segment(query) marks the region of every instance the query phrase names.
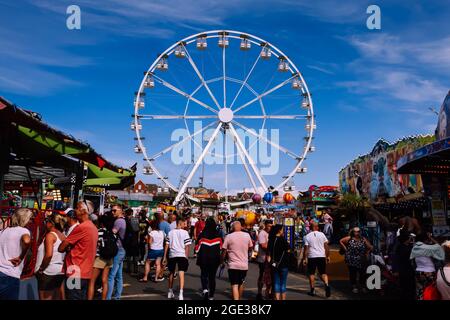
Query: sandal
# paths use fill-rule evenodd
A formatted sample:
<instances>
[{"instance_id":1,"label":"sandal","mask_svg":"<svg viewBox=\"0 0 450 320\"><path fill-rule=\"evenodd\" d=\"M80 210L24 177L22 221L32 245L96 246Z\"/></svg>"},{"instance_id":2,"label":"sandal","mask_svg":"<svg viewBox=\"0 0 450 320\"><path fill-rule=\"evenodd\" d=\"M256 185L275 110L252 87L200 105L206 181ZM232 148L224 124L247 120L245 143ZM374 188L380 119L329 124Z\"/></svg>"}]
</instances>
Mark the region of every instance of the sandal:
<instances>
[{"instance_id":1,"label":"sandal","mask_svg":"<svg viewBox=\"0 0 450 320\"><path fill-rule=\"evenodd\" d=\"M145 283L147 283L149 281L144 279L139 279L138 282Z\"/></svg>"}]
</instances>

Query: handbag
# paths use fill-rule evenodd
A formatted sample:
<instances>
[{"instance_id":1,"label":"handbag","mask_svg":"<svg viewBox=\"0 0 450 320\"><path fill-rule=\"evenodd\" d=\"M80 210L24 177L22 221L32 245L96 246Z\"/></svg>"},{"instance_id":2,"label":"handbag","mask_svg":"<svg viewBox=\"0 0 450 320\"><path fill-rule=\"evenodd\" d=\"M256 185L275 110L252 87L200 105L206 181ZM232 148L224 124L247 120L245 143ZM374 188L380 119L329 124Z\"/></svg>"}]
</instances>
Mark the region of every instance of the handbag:
<instances>
[{"instance_id":1,"label":"handbag","mask_svg":"<svg viewBox=\"0 0 450 320\"><path fill-rule=\"evenodd\" d=\"M279 261L278 262L274 260L271 264L272 267L277 268L278 268L284 256L285 252L285 250L283 250L283 252ZM272 257L274 257L275 250L275 246L276 242L278 239L279 238L275 238L275 239L272 251L273 251L272 253Z\"/></svg>"},{"instance_id":2,"label":"handbag","mask_svg":"<svg viewBox=\"0 0 450 320\"><path fill-rule=\"evenodd\" d=\"M441 300L442 298L440 293L437 288L436 283L437 282L434 282L424 288L423 293L423 300Z\"/></svg>"}]
</instances>

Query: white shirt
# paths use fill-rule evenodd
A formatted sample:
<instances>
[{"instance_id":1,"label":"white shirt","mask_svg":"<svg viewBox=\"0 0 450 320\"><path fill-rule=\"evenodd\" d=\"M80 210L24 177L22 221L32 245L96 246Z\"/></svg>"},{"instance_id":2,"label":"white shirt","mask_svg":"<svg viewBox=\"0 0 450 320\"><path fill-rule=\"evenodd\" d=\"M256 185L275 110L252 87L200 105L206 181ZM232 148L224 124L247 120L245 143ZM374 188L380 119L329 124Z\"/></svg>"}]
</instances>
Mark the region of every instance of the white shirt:
<instances>
[{"instance_id":1,"label":"white shirt","mask_svg":"<svg viewBox=\"0 0 450 320\"><path fill-rule=\"evenodd\" d=\"M261 263L265 262L266 256L266 249L263 249L261 245L262 244L268 244L268 241L269 235L265 230L261 230L258 235L258 242L257 240L258 246L258 251L257 262Z\"/></svg>"},{"instance_id":2,"label":"white shirt","mask_svg":"<svg viewBox=\"0 0 450 320\"><path fill-rule=\"evenodd\" d=\"M21 227L9 227L0 232L0 272L8 276L20 279L22 272L24 264L23 260L18 266L14 267L12 263L9 260L16 258L20 256L22 252L21 243L21 239L23 235L30 235L30 231L28 229Z\"/></svg>"},{"instance_id":3,"label":"white shirt","mask_svg":"<svg viewBox=\"0 0 450 320\"><path fill-rule=\"evenodd\" d=\"M180 257L186 257L187 259L185 252L185 248L186 246L191 244L191 239L187 231L183 229L175 229L170 231L167 238L168 238L169 248L169 258Z\"/></svg>"},{"instance_id":4,"label":"white shirt","mask_svg":"<svg viewBox=\"0 0 450 320\"><path fill-rule=\"evenodd\" d=\"M194 227L197 222L198 222L198 218L194 217L193 216L190 220L190 223L191 227Z\"/></svg>"},{"instance_id":5,"label":"white shirt","mask_svg":"<svg viewBox=\"0 0 450 320\"><path fill-rule=\"evenodd\" d=\"M420 256L415 258L416 267L416 271L421 272L435 272L435 266L433 261L432 258L424 256Z\"/></svg>"},{"instance_id":6,"label":"white shirt","mask_svg":"<svg viewBox=\"0 0 450 320\"><path fill-rule=\"evenodd\" d=\"M176 221L174 221L170 223L170 230L176 229L177 224Z\"/></svg>"},{"instance_id":7,"label":"white shirt","mask_svg":"<svg viewBox=\"0 0 450 320\"><path fill-rule=\"evenodd\" d=\"M53 253L52 258L49 264L43 273L50 276L64 274L62 270L63 268L65 253L58 252L58 248L62 241L61 241L56 233L52 232L56 238L56 240L53 246ZM42 263L43 259L45 255L45 239L39 247L37 255L35 268L35 272L38 271Z\"/></svg>"},{"instance_id":8,"label":"white shirt","mask_svg":"<svg viewBox=\"0 0 450 320\"><path fill-rule=\"evenodd\" d=\"M152 242L150 246L150 249L153 250L160 250L164 249L164 239L165 235L163 231L161 230L153 230L149 232L149 236L152 238Z\"/></svg>"},{"instance_id":9,"label":"white shirt","mask_svg":"<svg viewBox=\"0 0 450 320\"><path fill-rule=\"evenodd\" d=\"M73 229L79 225L79 222L77 222L77 223L73 225L70 227L69 228L65 233L65 235L66 237L70 235L70 234L73 230Z\"/></svg>"},{"instance_id":10,"label":"white shirt","mask_svg":"<svg viewBox=\"0 0 450 320\"><path fill-rule=\"evenodd\" d=\"M323 232L317 231L313 231L308 234L304 237L305 247L307 244L308 248L308 258L325 258L326 254L324 246L325 243L328 243L328 239L326 237Z\"/></svg>"}]
</instances>

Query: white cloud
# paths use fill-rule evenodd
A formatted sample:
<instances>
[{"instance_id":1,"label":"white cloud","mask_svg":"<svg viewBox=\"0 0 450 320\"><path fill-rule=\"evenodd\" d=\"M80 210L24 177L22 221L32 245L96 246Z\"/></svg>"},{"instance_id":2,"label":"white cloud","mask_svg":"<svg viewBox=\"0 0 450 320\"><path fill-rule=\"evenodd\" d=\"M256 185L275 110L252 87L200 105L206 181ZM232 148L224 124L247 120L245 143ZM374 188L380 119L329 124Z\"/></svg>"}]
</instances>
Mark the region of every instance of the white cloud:
<instances>
[{"instance_id":1,"label":"white cloud","mask_svg":"<svg viewBox=\"0 0 450 320\"><path fill-rule=\"evenodd\" d=\"M387 33L369 34L356 36L356 35L346 38L347 41L360 52L362 58L386 64L400 64L408 66L419 67L423 64L430 66L448 70L450 67L450 36L438 39L424 39L404 40L398 36L394 36Z\"/></svg>"},{"instance_id":2,"label":"white cloud","mask_svg":"<svg viewBox=\"0 0 450 320\"><path fill-rule=\"evenodd\" d=\"M336 82L337 86L347 88L350 92L358 94L368 94L389 97L389 96L402 101L412 102L417 103L434 102L442 100L448 89L436 81L424 78L416 74L412 71L397 70L380 66L373 68L361 67L358 74L358 80Z\"/></svg>"}]
</instances>

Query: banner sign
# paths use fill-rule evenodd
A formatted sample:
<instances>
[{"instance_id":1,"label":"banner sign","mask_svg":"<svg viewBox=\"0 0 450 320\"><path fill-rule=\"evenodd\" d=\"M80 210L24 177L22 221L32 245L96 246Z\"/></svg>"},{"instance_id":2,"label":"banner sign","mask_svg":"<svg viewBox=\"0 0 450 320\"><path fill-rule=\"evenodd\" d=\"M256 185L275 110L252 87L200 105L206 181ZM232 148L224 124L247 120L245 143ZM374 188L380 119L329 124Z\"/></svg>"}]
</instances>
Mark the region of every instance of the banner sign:
<instances>
[{"instance_id":1,"label":"banner sign","mask_svg":"<svg viewBox=\"0 0 450 320\"><path fill-rule=\"evenodd\" d=\"M286 240L291 248L293 248L294 244L294 234L295 230L294 229L294 219L292 218L285 218L284 221L284 235Z\"/></svg>"}]
</instances>

